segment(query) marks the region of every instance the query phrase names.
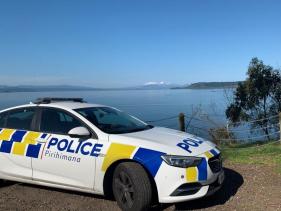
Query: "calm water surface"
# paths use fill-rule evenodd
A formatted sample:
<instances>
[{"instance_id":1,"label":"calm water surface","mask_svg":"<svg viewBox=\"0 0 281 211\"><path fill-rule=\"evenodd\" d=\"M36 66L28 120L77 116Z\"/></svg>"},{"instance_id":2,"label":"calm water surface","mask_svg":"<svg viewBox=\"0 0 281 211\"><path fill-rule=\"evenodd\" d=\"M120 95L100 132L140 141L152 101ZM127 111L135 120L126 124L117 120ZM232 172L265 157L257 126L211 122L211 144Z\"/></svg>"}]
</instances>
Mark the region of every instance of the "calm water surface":
<instances>
[{"instance_id":1,"label":"calm water surface","mask_svg":"<svg viewBox=\"0 0 281 211\"><path fill-rule=\"evenodd\" d=\"M175 116L182 112L189 116L197 110L201 111L195 116L205 121L193 120L191 121L189 130L203 136L204 131L200 132L191 126L211 128L210 121L204 120L207 116L217 124L225 124L226 121L224 113L227 105L227 101L223 90L126 90L124 91L78 91L56 92L31 92L9 93L0 93L0 109L2 109L31 102L40 97L81 97L88 102L93 103L109 105L118 108L139 118L146 121L162 119L168 117ZM163 121L153 122L153 124L173 128L178 128L178 123L176 118Z\"/></svg>"}]
</instances>

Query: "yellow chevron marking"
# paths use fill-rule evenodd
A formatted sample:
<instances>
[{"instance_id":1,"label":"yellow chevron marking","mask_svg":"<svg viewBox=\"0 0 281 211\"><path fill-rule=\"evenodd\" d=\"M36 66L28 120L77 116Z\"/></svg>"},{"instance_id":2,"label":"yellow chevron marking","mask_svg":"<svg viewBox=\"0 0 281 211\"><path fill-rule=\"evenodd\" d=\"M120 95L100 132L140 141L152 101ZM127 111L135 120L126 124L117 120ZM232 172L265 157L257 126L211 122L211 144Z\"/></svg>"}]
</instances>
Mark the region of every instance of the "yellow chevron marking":
<instances>
[{"instance_id":1,"label":"yellow chevron marking","mask_svg":"<svg viewBox=\"0 0 281 211\"><path fill-rule=\"evenodd\" d=\"M209 159L214 156L208 151L204 153L207 158Z\"/></svg>"},{"instance_id":2,"label":"yellow chevron marking","mask_svg":"<svg viewBox=\"0 0 281 211\"><path fill-rule=\"evenodd\" d=\"M186 176L187 182L196 182L198 177L198 172L197 167L190 167L186 169Z\"/></svg>"},{"instance_id":3,"label":"yellow chevron marking","mask_svg":"<svg viewBox=\"0 0 281 211\"><path fill-rule=\"evenodd\" d=\"M116 161L120 160L121 159L129 159L131 156L136 147L134 146L122 144L112 143L109 148L104 159L102 167L102 171L106 171L109 166Z\"/></svg>"},{"instance_id":4,"label":"yellow chevron marking","mask_svg":"<svg viewBox=\"0 0 281 211\"><path fill-rule=\"evenodd\" d=\"M11 136L15 130L13 129L2 129L2 131L0 133L0 140L6 141L10 141Z\"/></svg>"},{"instance_id":5,"label":"yellow chevron marking","mask_svg":"<svg viewBox=\"0 0 281 211\"><path fill-rule=\"evenodd\" d=\"M27 146L27 144L16 142L13 144L13 150L12 154L19 155L25 155L25 151Z\"/></svg>"},{"instance_id":6,"label":"yellow chevron marking","mask_svg":"<svg viewBox=\"0 0 281 211\"><path fill-rule=\"evenodd\" d=\"M28 132L26 136L25 134L24 141L21 143L30 144L35 144L37 143L36 140L41 134L42 133L34 132Z\"/></svg>"}]
</instances>

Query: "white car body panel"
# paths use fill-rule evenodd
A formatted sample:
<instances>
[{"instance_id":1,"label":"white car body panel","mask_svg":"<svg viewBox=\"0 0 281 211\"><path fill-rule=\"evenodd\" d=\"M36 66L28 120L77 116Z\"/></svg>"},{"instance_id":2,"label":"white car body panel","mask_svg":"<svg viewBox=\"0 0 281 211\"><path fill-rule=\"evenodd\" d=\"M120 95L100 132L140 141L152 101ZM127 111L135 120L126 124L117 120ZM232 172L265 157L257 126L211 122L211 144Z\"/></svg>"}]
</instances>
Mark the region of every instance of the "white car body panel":
<instances>
[{"instance_id":1,"label":"white car body panel","mask_svg":"<svg viewBox=\"0 0 281 211\"><path fill-rule=\"evenodd\" d=\"M69 149L72 150L76 150L80 142L78 138L70 138L69 136L61 135L50 135L44 147L42 148L43 152L41 153L42 157L41 159L33 159L32 163L33 175L33 179L35 180L48 182L81 188L89 189L93 189L94 185L95 167L95 162L96 158L91 156L84 156L81 154L77 154L66 151L68 150L59 151L57 145L50 145L50 143L55 142L52 140L58 140L58 142L62 140L72 140L67 143L72 143ZM94 144L98 141L90 138L89 140L83 140L90 144ZM63 148L65 141L61 144ZM91 148L88 145L87 148Z\"/></svg>"},{"instance_id":2,"label":"white car body panel","mask_svg":"<svg viewBox=\"0 0 281 211\"><path fill-rule=\"evenodd\" d=\"M179 147L176 147L178 143L181 143L184 139L189 138L196 138L195 136L179 131L171 129L159 127L155 127L150 130L134 133L122 134L120 139L125 140L128 144L133 141L141 146L146 148L157 149L160 151L167 152L172 155L176 155L195 156L203 153L213 148L205 141L201 146L200 144L200 148L196 147L197 148L190 146L189 148L192 153L186 151ZM111 135L110 138L112 137L112 142L115 138L114 135Z\"/></svg>"},{"instance_id":3,"label":"white car body panel","mask_svg":"<svg viewBox=\"0 0 281 211\"><path fill-rule=\"evenodd\" d=\"M0 175L2 174L8 176L23 178L28 179L32 179L31 159L32 158L24 157L25 158L18 156L8 155L0 153L0 162L1 168ZM1 144L0 142L0 146L1 148ZM1 175L0 177L1 179Z\"/></svg>"},{"instance_id":4,"label":"white car body panel","mask_svg":"<svg viewBox=\"0 0 281 211\"><path fill-rule=\"evenodd\" d=\"M43 107L60 108L76 116L81 120L95 132L98 138L90 138L81 142L78 138L72 138L66 135L52 134L44 134L40 132L34 140L25 146L23 153L20 155L13 153L15 144L13 142L10 152L3 152L2 145L7 144L9 140L3 140L3 134L7 129L3 128L0 132L0 178L23 182L86 192L100 194L104 194L104 177L108 169L116 162L123 160L130 160L140 163L147 171L154 180L157 188L159 202L165 203L180 202L202 197L206 195L209 188L209 184L217 180L219 176L222 172L213 173L208 164L208 160L221 153L212 143L190 134L170 129L158 127L143 131L124 134L106 134L82 116L72 109L91 107L101 105L96 105L80 103L52 103L36 105L33 104L15 107L10 109L26 107ZM162 160L161 155L172 155L191 156L202 157L204 162L197 167L185 168L172 167ZM190 183L199 183L203 186L194 194L182 196L170 196L179 186ZM29 150L30 145L38 150L38 154L34 154L27 156ZM20 130L14 130L11 134L9 138L10 139L15 132ZM34 132L28 130L26 134ZM83 143L88 143L84 147ZM82 146L84 151L80 151Z\"/></svg>"}]
</instances>

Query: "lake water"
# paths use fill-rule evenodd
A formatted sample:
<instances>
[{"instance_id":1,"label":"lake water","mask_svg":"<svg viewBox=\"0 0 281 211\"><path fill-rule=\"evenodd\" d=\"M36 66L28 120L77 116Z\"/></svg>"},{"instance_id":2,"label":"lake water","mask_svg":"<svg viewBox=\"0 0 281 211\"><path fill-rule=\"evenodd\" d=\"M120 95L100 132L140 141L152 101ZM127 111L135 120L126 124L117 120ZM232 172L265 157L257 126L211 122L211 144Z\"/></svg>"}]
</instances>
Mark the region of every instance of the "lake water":
<instances>
[{"instance_id":1,"label":"lake water","mask_svg":"<svg viewBox=\"0 0 281 211\"><path fill-rule=\"evenodd\" d=\"M40 97L81 97L88 102L93 103L109 105L118 108L139 118L145 121L153 121L167 118L167 120L152 122L152 124L177 129L178 127L178 122L177 118L168 118L177 116L181 111L187 115L187 122L189 122L189 117L197 111L196 117L189 124L188 131L203 136L207 135L206 131L197 128L207 128L215 126L217 124L222 125L226 124L225 114L224 113L227 106L227 101L223 90L127 90L117 91L77 91L55 92L29 92L7 93L0 93L0 109L2 109L31 102Z\"/></svg>"}]
</instances>

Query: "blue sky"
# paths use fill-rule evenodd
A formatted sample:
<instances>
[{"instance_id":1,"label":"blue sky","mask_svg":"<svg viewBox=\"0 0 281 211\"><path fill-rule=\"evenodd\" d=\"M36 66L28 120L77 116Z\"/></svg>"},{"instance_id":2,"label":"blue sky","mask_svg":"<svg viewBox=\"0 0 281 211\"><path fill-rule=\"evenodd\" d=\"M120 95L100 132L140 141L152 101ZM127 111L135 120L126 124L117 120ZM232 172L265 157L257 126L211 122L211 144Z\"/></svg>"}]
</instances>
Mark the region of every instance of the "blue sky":
<instances>
[{"instance_id":1,"label":"blue sky","mask_svg":"<svg viewBox=\"0 0 281 211\"><path fill-rule=\"evenodd\" d=\"M243 80L250 60L255 55L267 63L279 69L281 62L281 1L265 0L118 0L46 0L17 0L0 0L0 62L1 84L9 85L28 84L62 84L81 85L97 87L120 87L138 85L151 81L161 81L180 84L202 81L224 81Z\"/></svg>"}]
</instances>

